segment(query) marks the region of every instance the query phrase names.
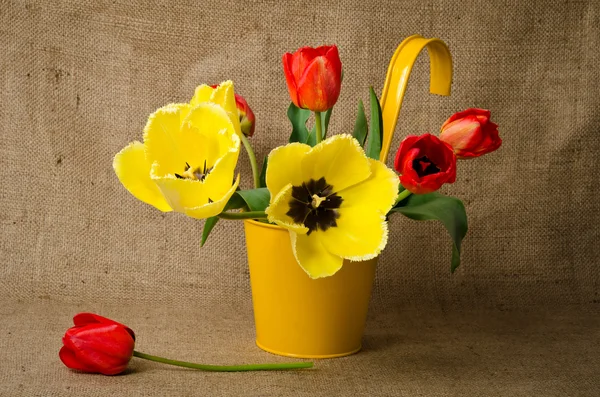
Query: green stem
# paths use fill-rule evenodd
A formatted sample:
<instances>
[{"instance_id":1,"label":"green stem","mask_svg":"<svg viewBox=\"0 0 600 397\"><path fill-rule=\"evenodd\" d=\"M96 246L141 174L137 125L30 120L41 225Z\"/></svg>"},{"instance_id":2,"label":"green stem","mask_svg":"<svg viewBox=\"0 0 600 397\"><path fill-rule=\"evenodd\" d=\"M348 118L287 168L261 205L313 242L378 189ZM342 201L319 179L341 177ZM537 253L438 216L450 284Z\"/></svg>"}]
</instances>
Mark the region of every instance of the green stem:
<instances>
[{"instance_id":1,"label":"green stem","mask_svg":"<svg viewBox=\"0 0 600 397\"><path fill-rule=\"evenodd\" d=\"M403 190L398 196L394 205L394 207L399 203L410 195L413 194L408 190Z\"/></svg>"},{"instance_id":2,"label":"green stem","mask_svg":"<svg viewBox=\"0 0 600 397\"><path fill-rule=\"evenodd\" d=\"M264 211L247 211L245 212L223 212L218 215L219 218L236 220L237 219L265 219L268 217Z\"/></svg>"},{"instance_id":3,"label":"green stem","mask_svg":"<svg viewBox=\"0 0 600 397\"><path fill-rule=\"evenodd\" d=\"M262 364L240 365L227 366L217 365L210 365L200 364L168 359L134 351L133 356L144 359L171 365L202 370L206 371L227 372L253 371L274 370L299 369L313 367L313 362L284 363L280 364Z\"/></svg>"},{"instance_id":4,"label":"green stem","mask_svg":"<svg viewBox=\"0 0 600 397\"><path fill-rule=\"evenodd\" d=\"M254 188L260 188L260 180L259 171L257 163L255 154L251 145L247 137L243 133L240 134L242 142L248 154L252 170L254 183Z\"/></svg>"},{"instance_id":5,"label":"green stem","mask_svg":"<svg viewBox=\"0 0 600 397\"><path fill-rule=\"evenodd\" d=\"M317 111L314 112L315 116L316 136L316 142L317 144L321 142L323 137L322 128L321 117L321 113Z\"/></svg>"}]
</instances>

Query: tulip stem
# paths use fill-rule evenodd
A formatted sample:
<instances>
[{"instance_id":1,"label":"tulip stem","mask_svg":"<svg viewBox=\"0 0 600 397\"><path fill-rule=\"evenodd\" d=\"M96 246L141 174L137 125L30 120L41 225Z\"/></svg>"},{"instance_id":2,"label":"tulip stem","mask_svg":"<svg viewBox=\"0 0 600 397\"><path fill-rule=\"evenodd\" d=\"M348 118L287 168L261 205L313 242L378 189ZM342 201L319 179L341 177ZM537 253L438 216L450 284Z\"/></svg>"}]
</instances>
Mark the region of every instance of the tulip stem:
<instances>
[{"instance_id":1,"label":"tulip stem","mask_svg":"<svg viewBox=\"0 0 600 397\"><path fill-rule=\"evenodd\" d=\"M406 198L412 194L408 189L404 190L400 193L399 194L393 207L396 207L396 205Z\"/></svg>"},{"instance_id":2,"label":"tulip stem","mask_svg":"<svg viewBox=\"0 0 600 397\"><path fill-rule=\"evenodd\" d=\"M247 211L245 212L223 212L218 215L219 218L236 220L239 219L265 219L268 217L264 211Z\"/></svg>"},{"instance_id":3,"label":"tulip stem","mask_svg":"<svg viewBox=\"0 0 600 397\"><path fill-rule=\"evenodd\" d=\"M226 366L220 365L213 365L199 364L169 359L134 351L133 356L144 359L171 365L208 371L223 372L257 371L270 370L279 370L296 369L309 368L313 367L313 362L282 363L280 364L261 364L239 365Z\"/></svg>"},{"instance_id":4,"label":"tulip stem","mask_svg":"<svg viewBox=\"0 0 600 397\"><path fill-rule=\"evenodd\" d=\"M254 187L256 189L260 188L260 181L259 170L257 164L256 157L252 147L247 137L242 133L240 135L241 139L249 158L252 170L253 175Z\"/></svg>"},{"instance_id":5,"label":"tulip stem","mask_svg":"<svg viewBox=\"0 0 600 397\"><path fill-rule=\"evenodd\" d=\"M317 111L314 112L315 116L316 138L316 144L320 143L322 140L323 136L322 129L321 116L321 112Z\"/></svg>"}]
</instances>

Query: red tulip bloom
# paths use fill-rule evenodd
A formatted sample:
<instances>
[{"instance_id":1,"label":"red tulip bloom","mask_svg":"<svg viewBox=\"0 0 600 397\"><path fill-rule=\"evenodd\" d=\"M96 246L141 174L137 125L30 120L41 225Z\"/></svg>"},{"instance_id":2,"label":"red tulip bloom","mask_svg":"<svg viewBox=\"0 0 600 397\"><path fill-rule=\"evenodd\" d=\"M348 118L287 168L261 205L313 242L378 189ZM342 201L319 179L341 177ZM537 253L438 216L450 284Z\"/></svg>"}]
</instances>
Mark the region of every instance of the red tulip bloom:
<instances>
[{"instance_id":1,"label":"red tulip bloom","mask_svg":"<svg viewBox=\"0 0 600 397\"><path fill-rule=\"evenodd\" d=\"M456 178L456 157L451 146L430 134L425 134L420 136L409 136L402 141L396 156L394 165L396 170L401 174L400 182L406 189L415 194L424 194L433 192L437 190L445 183L453 183Z\"/></svg>"},{"instance_id":2,"label":"red tulip bloom","mask_svg":"<svg viewBox=\"0 0 600 397\"><path fill-rule=\"evenodd\" d=\"M255 116L244 97L238 94L234 94L242 133L246 136L249 137L253 136L255 129ZM215 89L219 85L212 85L211 88Z\"/></svg>"},{"instance_id":3,"label":"red tulip bloom","mask_svg":"<svg viewBox=\"0 0 600 397\"><path fill-rule=\"evenodd\" d=\"M478 157L496 150L501 146L502 141L499 136L498 131L498 125L490 121L490 110L471 108L457 113L452 116L442 125L440 139L453 147L454 151L459 159L466 159Z\"/></svg>"},{"instance_id":4,"label":"red tulip bloom","mask_svg":"<svg viewBox=\"0 0 600 397\"><path fill-rule=\"evenodd\" d=\"M63 338L63 346L59 353L61 361L69 368L86 372L108 375L115 375L124 371L133 354L135 339L134 331L124 325L92 313L78 313L73 319L75 326L67 330Z\"/></svg>"},{"instance_id":5,"label":"red tulip bloom","mask_svg":"<svg viewBox=\"0 0 600 397\"><path fill-rule=\"evenodd\" d=\"M342 67L337 47L333 45L314 48L304 47L292 54L288 53L283 55L283 62L284 72L288 89L292 102L298 107L320 112L325 111L333 107L340 95Z\"/></svg>"}]
</instances>

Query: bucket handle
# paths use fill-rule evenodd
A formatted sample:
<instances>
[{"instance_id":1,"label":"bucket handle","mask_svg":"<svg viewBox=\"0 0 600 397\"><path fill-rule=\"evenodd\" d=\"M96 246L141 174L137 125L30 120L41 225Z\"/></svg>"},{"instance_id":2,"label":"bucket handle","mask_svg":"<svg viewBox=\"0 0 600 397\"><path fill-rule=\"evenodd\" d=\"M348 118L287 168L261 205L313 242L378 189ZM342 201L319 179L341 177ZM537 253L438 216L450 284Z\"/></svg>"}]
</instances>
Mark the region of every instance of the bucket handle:
<instances>
[{"instance_id":1,"label":"bucket handle","mask_svg":"<svg viewBox=\"0 0 600 397\"><path fill-rule=\"evenodd\" d=\"M418 56L425 47L428 51L430 60L430 93L445 96L450 95L451 89L453 69L450 51L444 41L436 38L426 39L419 35L414 35L405 39L397 48L390 62L381 98L383 126L383 141L379 161L386 162L405 93L412 68Z\"/></svg>"}]
</instances>

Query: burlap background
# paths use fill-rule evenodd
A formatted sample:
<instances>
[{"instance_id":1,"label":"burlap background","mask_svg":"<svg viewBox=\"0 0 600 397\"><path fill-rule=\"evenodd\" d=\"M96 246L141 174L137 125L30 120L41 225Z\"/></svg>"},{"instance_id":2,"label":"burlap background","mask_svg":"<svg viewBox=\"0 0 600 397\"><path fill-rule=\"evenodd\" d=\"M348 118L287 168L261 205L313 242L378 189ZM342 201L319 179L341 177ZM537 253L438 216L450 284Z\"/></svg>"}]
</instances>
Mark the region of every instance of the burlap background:
<instances>
[{"instance_id":1,"label":"burlap background","mask_svg":"<svg viewBox=\"0 0 600 397\"><path fill-rule=\"evenodd\" d=\"M0 220L3 228L0 243L0 351L6 354L0 378L2 395L127 394L186 395L383 394L428 395L598 395L600 276L598 173L600 165L600 6L597 1L352 1L328 2L228 1L152 2L136 1L61 1L0 3L0 98ZM390 56L404 38L414 33L445 39L456 63L452 97L428 95L428 58L418 61L403 107L394 147L404 135L436 131L447 116L472 105L491 109L505 143L498 152L480 159L460 163L457 182L443 191L465 200L470 230L464 245L463 264L453 276L449 274L450 242L440 224L412 222L399 216L391 221L391 240L380 261L364 354L327 363L311 374L214 375L164 369L140 363L135 373L119 378L88 377L68 372L56 361L61 335L76 310L95 310L118 318L144 334L147 351L218 362L277 361L252 346L251 302L241 223L221 222L204 249L198 246L203 223L175 214L162 214L132 198L119 183L111 168L112 156L130 141L139 139L148 114L164 104L189 100L196 85L234 79L237 91L246 97L257 117L257 133L252 140L260 157L287 140L290 129L285 113L289 102L279 57L303 45L338 44L345 71L342 93L331 120L331 132L351 132L358 98L367 99L370 84L380 93ZM246 156L239 160L245 186L251 185Z\"/></svg>"}]
</instances>

